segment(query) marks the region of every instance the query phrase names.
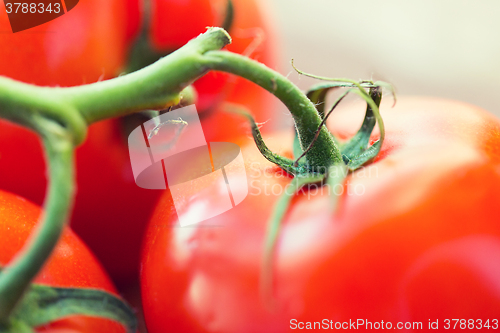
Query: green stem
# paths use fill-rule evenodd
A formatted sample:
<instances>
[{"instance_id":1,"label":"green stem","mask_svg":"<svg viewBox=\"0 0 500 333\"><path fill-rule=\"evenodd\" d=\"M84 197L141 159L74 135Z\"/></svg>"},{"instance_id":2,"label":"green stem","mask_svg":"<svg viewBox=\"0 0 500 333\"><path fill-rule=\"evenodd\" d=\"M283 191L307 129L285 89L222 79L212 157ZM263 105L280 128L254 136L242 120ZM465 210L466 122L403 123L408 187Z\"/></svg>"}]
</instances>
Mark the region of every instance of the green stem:
<instances>
[{"instance_id":1,"label":"green stem","mask_svg":"<svg viewBox=\"0 0 500 333\"><path fill-rule=\"evenodd\" d=\"M232 41L229 35L222 28L209 28L207 32L194 39L177 51L151 65L133 73L110 80L77 87L63 88L37 87L0 76L0 116L33 129L42 136L47 151L50 179L48 194L45 206L45 218L16 259L0 274L0 322L7 318L33 278L44 264L58 240L67 217L73 198L73 151L75 146L83 142L88 124L109 118L121 116L144 110L161 110L178 103L182 92L188 85L212 69L229 72L246 78L274 94L287 106L295 120L302 148L306 149L314 139L316 129L320 128L317 140L308 153L307 160L311 170L324 173L332 165L342 162L341 154L326 126L320 126L321 119L313 104L295 85L278 73L255 61L234 53L217 51Z\"/></svg>"},{"instance_id":2,"label":"green stem","mask_svg":"<svg viewBox=\"0 0 500 333\"><path fill-rule=\"evenodd\" d=\"M205 53L203 59L203 64L211 69L235 74L255 83L270 92L282 101L290 111L294 119L302 149L307 149L310 144L314 139L315 135L315 129L319 128L322 120L319 115L314 105L301 90L283 76L262 64L243 56L234 53L221 51L212 51ZM342 160L341 154L330 133L325 126L322 126L319 134L314 146L310 149L307 159L313 168L319 168L325 172L328 167Z\"/></svg>"},{"instance_id":3,"label":"green stem","mask_svg":"<svg viewBox=\"0 0 500 333\"><path fill-rule=\"evenodd\" d=\"M221 48L231 42L230 36L221 28L210 28L206 33L193 40L173 54L140 71L108 81L70 88L56 88L40 87L23 83L4 77L0 77L0 116L33 129L42 136L47 155L50 182L44 208L45 216L24 247L11 263L0 273L0 323L5 322L55 247L65 224L72 203L74 187L73 170L73 151L75 146L83 142L88 124L104 119L119 116L146 109L163 109L169 105L178 103L181 93L189 84L208 71L209 67L202 65L203 54L208 51Z\"/></svg>"},{"instance_id":4,"label":"green stem","mask_svg":"<svg viewBox=\"0 0 500 333\"><path fill-rule=\"evenodd\" d=\"M72 138L67 131L58 124L46 119L37 119L38 131L46 133L43 138L48 166L50 183L48 189L43 220L36 228L22 250L9 265L7 265L0 275L0 322L5 322L20 299L53 250L59 239L69 214L74 192L74 148L72 142Z\"/></svg>"},{"instance_id":5,"label":"green stem","mask_svg":"<svg viewBox=\"0 0 500 333\"><path fill-rule=\"evenodd\" d=\"M93 84L62 89L54 92L56 96L66 101L78 109L89 124L107 118L116 117L146 109L164 109L179 102L179 93L197 79L208 72L209 68L202 66L204 53L211 50L220 49L231 42L230 36L223 30L219 28L210 28L208 32L191 41L183 47L166 57L161 59L155 63L140 70L121 77Z\"/></svg>"},{"instance_id":6,"label":"green stem","mask_svg":"<svg viewBox=\"0 0 500 333\"><path fill-rule=\"evenodd\" d=\"M60 123L70 126L72 131L75 135L76 145L84 141L86 125L105 119L122 116L135 112L150 109L164 109L179 102L179 94L191 83L209 71L209 66L204 66L203 54L211 50L220 49L231 42L231 37L221 28L210 28L207 32L193 40L175 52L151 65L136 72L109 80L81 86L65 88L59 88L39 87L23 83L4 77L0 77L0 116L34 129L33 114L41 114Z\"/></svg>"}]
</instances>

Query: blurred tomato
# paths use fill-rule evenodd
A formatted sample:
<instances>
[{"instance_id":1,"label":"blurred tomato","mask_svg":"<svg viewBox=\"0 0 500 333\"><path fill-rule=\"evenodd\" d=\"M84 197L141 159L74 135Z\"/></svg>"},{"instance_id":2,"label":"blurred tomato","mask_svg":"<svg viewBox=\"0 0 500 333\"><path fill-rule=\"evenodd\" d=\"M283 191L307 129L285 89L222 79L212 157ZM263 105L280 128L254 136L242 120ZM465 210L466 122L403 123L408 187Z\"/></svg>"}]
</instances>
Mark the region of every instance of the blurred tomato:
<instances>
[{"instance_id":1,"label":"blurred tomato","mask_svg":"<svg viewBox=\"0 0 500 333\"><path fill-rule=\"evenodd\" d=\"M95 124L90 127L87 141L77 149L77 183L78 189L71 224L73 229L88 245L95 253L119 286L130 283L137 279L142 236L146 225L160 192L141 188L136 185L132 172L126 139L120 121L114 120L107 120Z\"/></svg>"},{"instance_id":2,"label":"blurred tomato","mask_svg":"<svg viewBox=\"0 0 500 333\"><path fill-rule=\"evenodd\" d=\"M244 201L225 213L187 227L178 227L178 213L185 217L203 214L204 207L224 206L223 193L201 191L209 185L200 182L175 193L176 207L169 191L164 191L147 229L142 257L141 285L146 324L150 333L172 331L208 332L288 332L292 329L306 328L306 323L327 321L327 329L335 329L329 323L355 321L390 322L393 330L398 322L421 321L426 329L429 320L439 320L441 327L445 318L473 318L491 322L500 312L500 271L496 268L500 255L500 166L500 121L479 108L457 102L426 98L400 98L394 110L384 103L381 108L386 127L386 136L380 157L371 164L348 175L343 186L333 188L315 186L296 194L282 223L274 255L272 291L263 298L260 289L264 243L270 216L277 200L288 188L291 178L263 157L253 143L242 149L250 191ZM353 105L333 115L329 126L333 133L344 138L354 136L361 122L351 115L364 110ZM290 156L293 136L276 134L266 142L273 151ZM339 210L334 213L331 209L333 193L340 195ZM231 186L231 193L244 192L248 189Z\"/></svg>"},{"instance_id":3,"label":"blurred tomato","mask_svg":"<svg viewBox=\"0 0 500 333\"><path fill-rule=\"evenodd\" d=\"M61 287L75 287L96 288L116 294L116 290L100 264L82 241L68 227L64 231L61 239L47 263L34 280L35 283ZM23 198L7 192L0 190L0 265L5 266L23 246L36 225L41 213L41 209ZM37 330L39 332L100 332L104 333L117 332L125 332L124 328L119 324L106 319L81 316L75 316L70 318L57 321Z\"/></svg>"},{"instance_id":4,"label":"blurred tomato","mask_svg":"<svg viewBox=\"0 0 500 333\"><path fill-rule=\"evenodd\" d=\"M244 106L259 120L263 122L272 119L275 124L279 122L281 116L277 111L277 99L270 93L255 84L240 77L233 76L229 74L220 72L210 72L194 83L200 97L196 104L202 118L204 131L208 138L215 137L219 140L229 140L235 137L248 136L248 132L240 117L227 114L223 102ZM232 43L225 48L229 51L244 55L256 60L273 69L277 69L279 54L279 43L276 37L273 22L269 14L269 5L258 0L233 0L234 8L234 20L229 32L232 38ZM264 133L272 130L272 124L261 127Z\"/></svg>"},{"instance_id":5,"label":"blurred tomato","mask_svg":"<svg viewBox=\"0 0 500 333\"><path fill-rule=\"evenodd\" d=\"M70 86L93 82L116 76L123 68L126 56L126 38L133 34L126 21L126 11L121 1L110 1L80 0L77 6L61 17L32 29L11 34L7 15L2 4L0 10L0 46L0 74L29 83L54 86ZM118 282L128 281L137 275L138 251L143 228L155 199L154 192L142 191L133 182L125 139L121 136L119 124L108 121L90 128L88 142L77 150L77 201L74 214L75 226L97 251L102 261L109 265L110 272ZM0 119L0 187L21 195L38 204L42 204L45 193L46 182L43 152L34 133ZM124 232L120 236L116 236L117 227ZM111 232L109 227L116 231Z\"/></svg>"},{"instance_id":6,"label":"blurred tomato","mask_svg":"<svg viewBox=\"0 0 500 333\"><path fill-rule=\"evenodd\" d=\"M119 120L106 120L90 126L86 142L76 150L77 192L71 222L72 227L97 255L115 281L121 285L130 283L137 277L141 237L150 214L160 193L156 191L142 189L137 186L133 178L125 137ZM35 133L0 119L0 188L22 195L41 206L45 195L46 181L42 148Z\"/></svg>"},{"instance_id":7,"label":"blurred tomato","mask_svg":"<svg viewBox=\"0 0 500 333\"><path fill-rule=\"evenodd\" d=\"M126 25L125 18L126 12L120 0L103 1L91 0L80 0L77 6L62 16L36 27L16 33L12 32L4 4L0 4L0 74L25 82L45 86L71 86L95 82L101 79L110 78L120 73L124 64L126 53L125 29Z\"/></svg>"},{"instance_id":8,"label":"blurred tomato","mask_svg":"<svg viewBox=\"0 0 500 333\"><path fill-rule=\"evenodd\" d=\"M269 119L275 108L277 102L271 94L255 85L241 78L220 72L210 72L194 83L198 96L196 106L202 118L205 135L209 140L228 140L247 135L247 131L242 129L240 119L224 112L223 102L238 104L248 109L259 119L264 121ZM184 45L191 39L206 31L207 26L221 26L226 19L228 0L188 0L184 1L170 0L150 0L151 10L151 18L147 36L151 49L159 55L170 53ZM273 24L269 16L269 7L264 3L258 0L232 0L233 10L233 19L229 31L233 42L225 49L255 59L272 68L276 68L278 56L278 47ZM137 13L136 0L129 7L129 13ZM269 130L269 126L264 126L263 131Z\"/></svg>"}]
</instances>

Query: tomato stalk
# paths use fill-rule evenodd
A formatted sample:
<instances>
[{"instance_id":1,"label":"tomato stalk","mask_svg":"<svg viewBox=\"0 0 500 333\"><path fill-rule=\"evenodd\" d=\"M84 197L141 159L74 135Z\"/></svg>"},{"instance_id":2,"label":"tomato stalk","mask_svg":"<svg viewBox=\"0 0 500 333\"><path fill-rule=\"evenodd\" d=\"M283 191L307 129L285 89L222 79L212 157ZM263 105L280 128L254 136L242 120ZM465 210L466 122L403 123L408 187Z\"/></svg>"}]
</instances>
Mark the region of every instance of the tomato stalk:
<instances>
[{"instance_id":1,"label":"tomato stalk","mask_svg":"<svg viewBox=\"0 0 500 333\"><path fill-rule=\"evenodd\" d=\"M7 267L0 273L0 323L5 322L24 293L29 286L31 281L42 267L54 248L61 235L64 226L69 214L75 187L74 182L74 150L71 134L59 124L41 117L35 121L39 131L43 133L43 141L46 152L46 157L48 162L49 176L50 181L47 193L43 223L40 224L23 249Z\"/></svg>"},{"instance_id":2,"label":"tomato stalk","mask_svg":"<svg viewBox=\"0 0 500 333\"><path fill-rule=\"evenodd\" d=\"M342 161L340 151L335 143L332 135L324 126L320 126L321 119L313 103L301 92L299 88L292 83L282 75L263 65L258 62L234 53L219 51L206 52L204 59L204 63L212 69L232 73L247 79L255 83L270 92L282 101L293 116L302 149L306 149L313 140L315 135L315 130L319 128L319 135L314 146L311 149L308 155L308 161L313 169L315 168L324 171L330 166Z\"/></svg>"},{"instance_id":3,"label":"tomato stalk","mask_svg":"<svg viewBox=\"0 0 500 333\"><path fill-rule=\"evenodd\" d=\"M210 70L225 71L250 80L278 97L289 109L295 121L298 144L298 151L304 152L304 161L295 161L281 157L265 149L264 141L260 140L259 148L264 155L293 174L298 176L298 189L303 181L324 177L330 169L345 165L341 147L324 125L324 120L327 116L318 111L313 101L282 75L259 63L237 54L219 50L232 41L230 37L222 28L209 28L207 32L192 40L188 44L155 63L136 72L113 79L77 87L63 88L37 87L0 76L0 116L33 129L42 136L47 153L50 181L45 208L46 214L42 223L20 254L0 275L0 322L7 320L13 309L29 286L31 281L48 257L58 240L72 204L74 191L73 159L74 147L83 142L89 124L105 119L122 116L145 110L161 110L179 103L185 94L190 97L189 85ZM381 139L378 146L363 147L354 158L359 166L377 154L383 138L383 127L376 103L363 88L375 88L378 84L345 80L320 88L318 95L324 97L328 89L342 85L357 88L354 92L366 100L381 129ZM272 251L280 224L274 222L268 247ZM370 125L361 137L365 142L374 128ZM258 126L253 126L254 138L260 136ZM276 213L276 221L281 220L281 214ZM288 200L283 199L285 211Z\"/></svg>"},{"instance_id":4,"label":"tomato stalk","mask_svg":"<svg viewBox=\"0 0 500 333\"><path fill-rule=\"evenodd\" d=\"M34 128L29 119L33 113L42 113L47 116L63 118L70 124L75 124L73 118L82 117L87 125L105 119L122 116L147 109L164 109L169 106L178 104L182 96L182 91L191 83L208 72L209 68L203 65L204 53L216 49L220 49L231 42L231 37L221 28L209 28L208 32L201 35L170 55L139 71L113 79L86 85L66 88L57 88L39 87L23 83L4 77L0 77L0 115L15 122ZM79 130L76 144L83 142L84 136ZM73 126L74 131L79 127ZM67 106L66 110L60 106Z\"/></svg>"},{"instance_id":5,"label":"tomato stalk","mask_svg":"<svg viewBox=\"0 0 500 333\"><path fill-rule=\"evenodd\" d=\"M230 42L230 37L223 29L211 28L207 33L192 41L183 48L166 58L138 72L112 80L71 88L51 88L34 86L0 76L0 116L30 128L37 132L43 139L49 171L49 185L45 205L45 215L42 222L19 254L0 274L0 324L7 325L11 314L29 287L31 282L48 258L58 241L70 211L74 195L74 147L84 141L88 124L101 120L147 109L162 109L166 106L178 103L182 96L182 91L193 81L207 72L208 68L199 65L201 55L210 50L221 48ZM193 95L188 88L188 96Z\"/></svg>"}]
</instances>

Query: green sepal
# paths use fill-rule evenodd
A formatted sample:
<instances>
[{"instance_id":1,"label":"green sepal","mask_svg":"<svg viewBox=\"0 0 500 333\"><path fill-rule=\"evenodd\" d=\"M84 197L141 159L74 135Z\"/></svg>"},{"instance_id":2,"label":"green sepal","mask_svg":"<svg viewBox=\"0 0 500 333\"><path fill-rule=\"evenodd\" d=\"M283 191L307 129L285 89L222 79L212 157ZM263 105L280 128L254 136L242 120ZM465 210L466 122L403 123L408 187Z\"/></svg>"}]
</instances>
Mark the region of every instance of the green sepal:
<instances>
[{"instance_id":1,"label":"green sepal","mask_svg":"<svg viewBox=\"0 0 500 333\"><path fill-rule=\"evenodd\" d=\"M391 84L386 82L380 81L376 81L372 84L374 84L374 86L387 89L390 92L394 100L393 105L394 107L397 101L397 95L395 89L395 87Z\"/></svg>"},{"instance_id":2,"label":"green sepal","mask_svg":"<svg viewBox=\"0 0 500 333\"><path fill-rule=\"evenodd\" d=\"M320 128L325 125L328 118L336 107L353 89L349 89L340 95L327 114L325 114L315 135L312 141L306 149L304 150L301 149L302 152L295 159L295 164L293 165L297 165L304 156L307 160L307 154L311 148L312 148L315 143L315 142L318 137ZM330 135L338 146L340 146L339 142L331 132L329 132ZM326 173L327 170L323 170L322 174L323 173ZM342 158L345 162L345 159L343 155ZM296 136L297 141L298 141L298 137Z\"/></svg>"},{"instance_id":3,"label":"green sepal","mask_svg":"<svg viewBox=\"0 0 500 333\"><path fill-rule=\"evenodd\" d=\"M341 152L345 161L349 161L349 163L358 156L366 150L369 143L370 137L376 124L376 120L373 109L370 104L367 103L367 107L364 119L362 125L358 131L348 142L344 143L341 147ZM377 108L380 104L382 95L379 87L374 88L370 88L370 96L377 106Z\"/></svg>"},{"instance_id":4,"label":"green sepal","mask_svg":"<svg viewBox=\"0 0 500 333\"><path fill-rule=\"evenodd\" d=\"M271 216L268 222L264 243L264 249L260 281L260 292L262 301L269 307L273 307L273 281L274 277L273 273L275 252L275 248L280 232L283 219L290 205L292 199L297 192L304 186L311 184L321 183L325 178L325 174L307 174L305 175L300 175L293 178L288 187L287 186L279 198L272 211Z\"/></svg>"},{"instance_id":5,"label":"green sepal","mask_svg":"<svg viewBox=\"0 0 500 333\"><path fill-rule=\"evenodd\" d=\"M377 104L372 97L368 95L365 91L355 90L357 91L352 91L362 97L367 103L372 112L380 131L380 138L373 144L369 147L363 150L357 155L353 154L353 158L349 158L346 154L346 156L349 161L347 164L350 170L355 170L360 167L364 164L378 155L382 146L385 136L385 128L384 123L379 111L378 105L381 103L379 99ZM368 136L369 141L369 134L363 134Z\"/></svg>"},{"instance_id":6,"label":"green sepal","mask_svg":"<svg viewBox=\"0 0 500 333\"><path fill-rule=\"evenodd\" d=\"M309 169L305 163L299 163L296 167L293 160L275 153L270 150L265 143L262 137L259 127L254 118L252 114L246 111L244 107L238 107L234 106L229 112L239 114L246 117L250 123L251 127L252 135L257 147L260 152L266 159L275 164L291 175L296 175L305 174L309 173Z\"/></svg>"},{"instance_id":7,"label":"green sepal","mask_svg":"<svg viewBox=\"0 0 500 333\"><path fill-rule=\"evenodd\" d=\"M306 93L306 95L309 99L315 106L321 118L323 119L325 115L325 102L326 96L329 90L335 88L337 88L330 83L320 83L310 88Z\"/></svg>"},{"instance_id":8,"label":"green sepal","mask_svg":"<svg viewBox=\"0 0 500 333\"><path fill-rule=\"evenodd\" d=\"M104 318L118 322L127 328L127 332L135 333L137 329L137 322L134 312L131 307L118 297L102 290L87 288L70 288L52 287L44 285L32 284L21 300L10 317L10 321L7 327L3 331L0 327L0 332L29 332L26 327L31 328L37 327L68 317L75 315L79 315ZM25 331L20 331L21 327Z\"/></svg>"},{"instance_id":9,"label":"green sepal","mask_svg":"<svg viewBox=\"0 0 500 333\"><path fill-rule=\"evenodd\" d=\"M352 88L357 87L357 85L349 82L323 82L313 86L306 92L306 96L315 104L316 108L322 119L325 117L325 102L327 93L331 90L337 88ZM364 81L358 85L364 88L370 88L376 86L375 83L373 84ZM380 81L380 84L385 84L384 87L387 86L393 87L390 85Z\"/></svg>"},{"instance_id":10,"label":"green sepal","mask_svg":"<svg viewBox=\"0 0 500 333\"><path fill-rule=\"evenodd\" d=\"M309 90L307 96L314 99L314 102L322 115L324 123L334 109L347 94L351 92L357 94L367 102L367 109L363 123L361 127L352 139L345 143L339 145L344 163L347 164L350 170L355 170L360 167L378 154L381 148L385 135L385 131L384 124L379 112L379 108L382 96L381 88L386 88L390 90L393 95L396 103L396 96L393 86L387 83L379 81L373 83L369 81L355 82L348 82L340 81L336 82L321 83ZM352 87L339 97L328 113L324 115L324 103L328 90L340 87ZM367 148L371 134L376 123L378 123L380 130L380 139L371 146ZM370 86L370 95L363 89ZM345 80L343 79L331 79L334 80Z\"/></svg>"}]
</instances>

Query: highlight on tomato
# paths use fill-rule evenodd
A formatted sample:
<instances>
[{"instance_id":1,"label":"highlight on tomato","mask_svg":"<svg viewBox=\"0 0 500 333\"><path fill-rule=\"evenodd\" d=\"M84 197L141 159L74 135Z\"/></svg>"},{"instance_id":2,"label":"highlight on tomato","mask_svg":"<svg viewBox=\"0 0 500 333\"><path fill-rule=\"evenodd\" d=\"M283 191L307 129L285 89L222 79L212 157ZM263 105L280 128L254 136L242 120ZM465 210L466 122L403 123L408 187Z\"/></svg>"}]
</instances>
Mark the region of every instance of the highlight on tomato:
<instances>
[{"instance_id":1,"label":"highlight on tomato","mask_svg":"<svg viewBox=\"0 0 500 333\"><path fill-rule=\"evenodd\" d=\"M225 213L186 228L178 227L178 214L191 215L206 203L217 204L217 192L194 198L188 193L176 193L176 203L190 197L183 205L174 207L170 191L164 192L149 223L142 253L141 287L146 324L150 333L168 330L196 332L285 332L317 322L328 326L358 320L389 323L394 329L398 322L420 322L425 329L433 321L457 318L473 318L485 323L497 319L500 308L498 261L500 257L500 166L500 122L490 114L472 105L434 98L407 97L399 99L395 107L384 101L380 107L385 126L385 138L378 157L354 171L340 175L342 181L332 185L318 182L292 189L295 178L264 157L253 142L242 148L249 185L247 197L242 203ZM346 151L347 139L355 136L360 125L359 104L352 103L344 107L340 106L328 121L329 130L336 136L342 151ZM287 132L264 137L268 149L287 158L293 155L296 160L301 151L293 150L294 135ZM376 128L368 138L371 145L381 137ZM276 216L282 216L278 224L273 224ZM296 170L291 163L287 170Z\"/></svg>"}]
</instances>

